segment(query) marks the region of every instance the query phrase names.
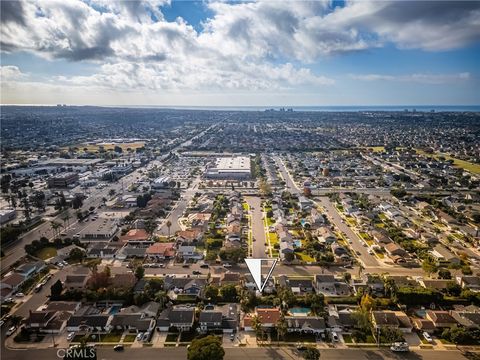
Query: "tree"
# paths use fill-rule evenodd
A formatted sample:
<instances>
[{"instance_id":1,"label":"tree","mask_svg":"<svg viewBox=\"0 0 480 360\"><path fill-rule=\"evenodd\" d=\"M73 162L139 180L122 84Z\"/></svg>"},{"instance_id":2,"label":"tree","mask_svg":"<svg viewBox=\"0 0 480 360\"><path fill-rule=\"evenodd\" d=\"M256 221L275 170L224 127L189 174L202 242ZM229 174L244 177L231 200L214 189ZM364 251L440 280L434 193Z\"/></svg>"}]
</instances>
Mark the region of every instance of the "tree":
<instances>
[{"instance_id":1,"label":"tree","mask_svg":"<svg viewBox=\"0 0 480 360\"><path fill-rule=\"evenodd\" d=\"M23 320L23 318L21 316L17 315L12 315L10 318L11 325L17 327L18 327Z\"/></svg>"},{"instance_id":2,"label":"tree","mask_svg":"<svg viewBox=\"0 0 480 360\"><path fill-rule=\"evenodd\" d=\"M170 220L167 220L166 225L168 229L168 238L170 238L170 234L171 226L172 224Z\"/></svg>"},{"instance_id":3,"label":"tree","mask_svg":"<svg viewBox=\"0 0 480 360\"><path fill-rule=\"evenodd\" d=\"M303 358L306 360L319 360L320 358L320 351L316 348L312 346L310 346L304 351L303 356Z\"/></svg>"},{"instance_id":4,"label":"tree","mask_svg":"<svg viewBox=\"0 0 480 360\"><path fill-rule=\"evenodd\" d=\"M238 295L237 290L235 285L231 284L227 285L225 285L220 288L220 294L224 302L237 302L238 300Z\"/></svg>"},{"instance_id":5,"label":"tree","mask_svg":"<svg viewBox=\"0 0 480 360\"><path fill-rule=\"evenodd\" d=\"M423 260L422 264L422 268L428 275L429 276L437 271L437 266L435 261L432 257L428 256Z\"/></svg>"},{"instance_id":6,"label":"tree","mask_svg":"<svg viewBox=\"0 0 480 360\"><path fill-rule=\"evenodd\" d=\"M123 151L123 150L120 146L116 145L114 147L114 151L117 153L122 153Z\"/></svg>"},{"instance_id":7,"label":"tree","mask_svg":"<svg viewBox=\"0 0 480 360\"><path fill-rule=\"evenodd\" d=\"M360 304L362 310L367 311L374 309L375 305L375 300L368 294L364 294L362 297Z\"/></svg>"},{"instance_id":8,"label":"tree","mask_svg":"<svg viewBox=\"0 0 480 360\"><path fill-rule=\"evenodd\" d=\"M312 312L318 315L324 310L325 303L324 302L324 295L322 294L317 294L313 293L315 294L307 294L306 299L307 305L308 303L310 307L312 311Z\"/></svg>"},{"instance_id":9,"label":"tree","mask_svg":"<svg viewBox=\"0 0 480 360\"><path fill-rule=\"evenodd\" d=\"M51 221L50 226L54 234L54 237L57 237L59 233L59 228L63 227L62 226L60 223L53 221Z\"/></svg>"},{"instance_id":10,"label":"tree","mask_svg":"<svg viewBox=\"0 0 480 360\"><path fill-rule=\"evenodd\" d=\"M255 332L257 339L262 333L263 329L261 319L256 315L255 314L252 318L252 327Z\"/></svg>"},{"instance_id":11,"label":"tree","mask_svg":"<svg viewBox=\"0 0 480 360\"><path fill-rule=\"evenodd\" d=\"M138 266L135 271L135 277L139 280L143 278L145 273L145 271L143 267L144 266Z\"/></svg>"},{"instance_id":12,"label":"tree","mask_svg":"<svg viewBox=\"0 0 480 360\"><path fill-rule=\"evenodd\" d=\"M197 338L192 341L187 353L187 360L221 360L224 358L225 352L222 346L221 340L217 337L213 335L211 335L201 338Z\"/></svg>"},{"instance_id":13,"label":"tree","mask_svg":"<svg viewBox=\"0 0 480 360\"><path fill-rule=\"evenodd\" d=\"M61 281L59 280L58 280L50 287L51 293L50 300L52 301L59 300L60 297L63 290L63 286Z\"/></svg>"},{"instance_id":14,"label":"tree","mask_svg":"<svg viewBox=\"0 0 480 360\"><path fill-rule=\"evenodd\" d=\"M113 194L114 196L116 192L115 189L110 189L108 193L110 197L111 196L112 198Z\"/></svg>"},{"instance_id":15,"label":"tree","mask_svg":"<svg viewBox=\"0 0 480 360\"><path fill-rule=\"evenodd\" d=\"M450 279L452 278L452 274L451 273L448 269L443 269L443 268L439 270L438 273L439 278L444 279Z\"/></svg>"},{"instance_id":16,"label":"tree","mask_svg":"<svg viewBox=\"0 0 480 360\"><path fill-rule=\"evenodd\" d=\"M83 198L82 196L77 194L72 200L71 206L72 204L73 209L78 209L82 207L83 205Z\"/></svg>"},{"instance_id":17,"label":"tree","mask_svg":"<svg viewBox=\"0 0 480 360\"><path fill-rule=\"evenodd\" d=\"M275 326L277 333L277 342L279 342L280 338L284 339L288 329L288 326L286 322L285 318L282 313L282 316L281 314L280 318L275 325Z\"/></svg>"},{"instance_id":18,"label":"tree","mask_svg":"<svg viewBox=\"0 0 480 360\"><path fill-rule=\"evenodd\" d=\"M219 290L217 286L211 285L207 285L209 286L206 286L204 294L205 298L211 302L215 303L217 301L218 297Z\"/></svg>"},{"instance_id":19,"label":"tree","mask_svg":"<svg viewBox=\"0 0 480 360\"><path fill-rule=\"evenodd\" d=\"M69 254L69 259L75 262L80 262L86 256L85 251L82 250L78 248L75 248L71 250Z\"/></svg>"}]
</instances>

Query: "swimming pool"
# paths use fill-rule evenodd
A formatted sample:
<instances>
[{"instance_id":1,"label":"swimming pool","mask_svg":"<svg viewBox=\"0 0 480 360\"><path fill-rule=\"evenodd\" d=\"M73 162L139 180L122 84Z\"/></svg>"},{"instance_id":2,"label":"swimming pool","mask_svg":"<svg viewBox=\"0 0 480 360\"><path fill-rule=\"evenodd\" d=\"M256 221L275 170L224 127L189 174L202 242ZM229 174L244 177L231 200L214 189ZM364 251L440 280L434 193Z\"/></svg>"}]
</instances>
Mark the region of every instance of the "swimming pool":
<instances>
[{"instance_id":1,"label":"swimming pool","mask_svg":"<svg viewBox=\"0 0 480 360\"><path fill-rule=\"evenodd\" d=\"M306 316L310 314L311 310L310 308L300 307L295 307L290 309L289 308L289 313L293 316Z\"/></svg>"},{"instance_id":2,"label":"swimming pool","mask_svg":"<svg viewBox=\"0 0 480 360\"><path fill-rule=\"evenodd\" d=\"M109 315L113 315L119 312L121 308L121 307L122 306L115 305L111 306L111 307L108 312Z\"/></svg>"}]
</instances>

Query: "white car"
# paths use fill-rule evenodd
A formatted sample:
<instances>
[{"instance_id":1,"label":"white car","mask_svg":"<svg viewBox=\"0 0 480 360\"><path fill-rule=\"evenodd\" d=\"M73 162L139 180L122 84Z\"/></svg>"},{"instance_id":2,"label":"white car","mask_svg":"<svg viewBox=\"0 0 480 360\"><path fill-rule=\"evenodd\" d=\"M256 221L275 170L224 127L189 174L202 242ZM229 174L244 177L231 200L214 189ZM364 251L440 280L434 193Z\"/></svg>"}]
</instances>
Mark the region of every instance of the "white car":
<instances>
[{"instance_id":1,"label":"white car","mask_svg":"<svg viewBox=\"0 0 480 360\"><path fill-rule=\"evenodd\" d=\"M22 292L18 292L20 293L15 294L16 297L21 298L25 296Z\"/></svg>"},{"instance_id":2,"label":"white car","mask_svg":"<svg viewBox=\"0 0 480 360\"><path fill-rule=\"evenodd\" d=\"M137 335L136 339L137 341L141 341L143 337L143 333L141 332Z\"/></svg>"},{"instance_id":3,"label":"white car","mask_svg":"<svg viewBox=\"0 0 480 360\"><path fill-rule=\"evenodd\" d=\"M67 336L67 340L69 341L73 340L74 336L75 338L75 334L74 332L70 332Z\"/></svg>"},{"instance_id":4,"label":"white car","mask_svg":"<svg viewBox=\"0 0 480 360\"><path fill-rule=\"evenodd\" d=\"M10 327L6 333L6 336L9 336L13 334L16 330L17 329L16 326L11 326L13 327Z\"/></svg>"},{"instance_id":5,"label":"white car","mask_svg":"<svg viewBox=\"0 0 480 360\"><path fill-rule=\"evenodd\" d=\"M336 332L332 332L332 341L334 342L338 342L339 340L339 338Z\"/></svg>"},{"instance_id":6,"label":"white car","mask_svg":"<svg viewBox=\"0 0 480 360\"><path fill-rule=\"evenodd\" d=\"M432 337L427 332L423 332L422 334L424 338L427 342L432 343L433 341Z\"/></svg>"}]
</instances>

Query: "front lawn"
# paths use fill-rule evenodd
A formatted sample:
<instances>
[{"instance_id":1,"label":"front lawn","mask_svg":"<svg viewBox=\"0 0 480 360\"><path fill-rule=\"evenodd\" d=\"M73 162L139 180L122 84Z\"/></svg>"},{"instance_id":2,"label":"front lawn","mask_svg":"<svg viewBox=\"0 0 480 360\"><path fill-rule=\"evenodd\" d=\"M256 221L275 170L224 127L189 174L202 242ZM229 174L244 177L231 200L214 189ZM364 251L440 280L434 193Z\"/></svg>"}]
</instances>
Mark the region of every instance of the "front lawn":
<instances>
[{"instance_id":1,"label":"front lawn","mask_svg":"<svg viewBox=\"0 0 480 360\"><path fill-rule=\"evenodd\" d=\"M126 335L125 336L123 342L126 343L131 343L135 341L136 337L136 335L132 334L128 334Z\"/></svg>"},{"instance_id":2,"label":"front lawn","mask_svg":"<svg viewBox=\"0 0 480 360\"><path fill-rule=\"evenodd\" d=\"M43 260L46 260L56 256L57 255L57 251L56 248L52 247L46 247L42 249L41 249L36 253L36 257L37 257Z\"/></svg>"},{"instance_id":3,"label":"front lawn","mask_svg":"<svg viewBox=\"0 0 480 360\"><path fill-rule=\"evenodd\" d=\"M307 262L315 262L315 259L310 256L307 254L303 252L297 252L299 253L295 253L295 256L302 261Z\"/></svg>"},{"instance_id":4,"label":"front lawn","mask_svg":"<svg viewBox=\"0 0 480 360\"><path fill-rule=\"evenodd\" d=\"M349 334L343 334L342 336L344 340L345 343L353 343L353 340L351 335Z\"/></svg>"},{"instance_id":5,"label":"front lawn","mask_svg":"<svg viewBox=\"0 0 480 360\"><path fill-rule=\"evenodd\" d=\"M271 246L273 247L274 245L279 243L278 238L278 237L277 233L273 232L269 232L268 235L269 241Z\"/></svg>"},{"instance_id":6,"label":"front lawn","mask_svg":"<svg viewBox=\"0 0 480 360\"><path fill-rule=\"evenodd\" d=\"M108 333L110 334L102 335L100 337L100 341L103 342L111 343L112 342L118 343L120 340L122 336L122 334Z\"/></svg>"},{"instance_id":7,"label":"front lawn","mask_svg":"<svg viewBox=\"0 0 480 360\"><path fill-rule=\"evenodd\" d=\"M176 342L178 338L179 334L177 333L168 333L166 337L165 343L166 342Z\"/></svg>"},{"instance_id":8,"label":"front lawn","mask_svg":"<svg viewBox=\"0 0 480 360\"><path fill-rule=\"evenodd\" d=\"M291 333L287 333L285 336L284 341L287 342L300 342L315 343L316 341L316 336L313 334L307 334ZM272 337L272 341L274 340ZM276 336L275 339L276 341Z\"/></svg>"},{"instance_id":9,"label":"front lawn","mask_svg":"<svg viewBox=\"0 0 480 360\"><path fill-rule=\"evenodd\" d=\"M198 334L194 331L190 331L192 332L182 332L180 336L180 342L191 342L197 335Z\"/></svg>"}]
</instances>

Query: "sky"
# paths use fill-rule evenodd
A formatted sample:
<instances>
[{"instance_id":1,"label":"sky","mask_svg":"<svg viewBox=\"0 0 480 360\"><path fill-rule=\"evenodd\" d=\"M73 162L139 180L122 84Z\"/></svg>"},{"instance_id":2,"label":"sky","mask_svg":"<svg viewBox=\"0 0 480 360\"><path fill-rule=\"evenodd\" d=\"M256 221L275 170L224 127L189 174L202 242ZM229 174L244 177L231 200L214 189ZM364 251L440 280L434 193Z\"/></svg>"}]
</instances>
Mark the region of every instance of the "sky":
<instances>
[{"instance_id":1,"label":"sky","mask_svg":"<svg viewBox=\"0 0 480 360\"><path fill-rule=\"evenodd\" d=\"M1 52L1 104L146 105L177 106L272 106L405 105L480 105L480 1L330 1L174 1L165 0L137 1L83 0L7 1L1 0L0 48Z\"/></svg>"}]
</instances>

